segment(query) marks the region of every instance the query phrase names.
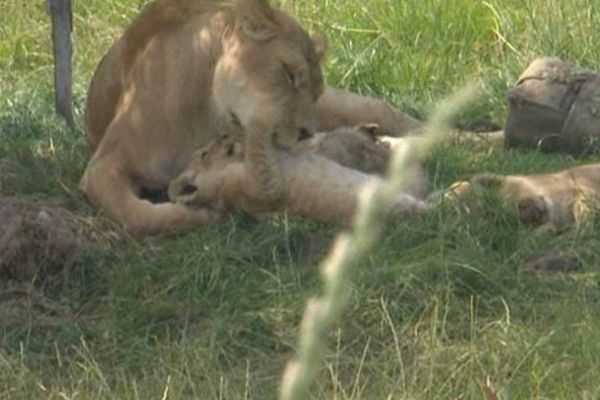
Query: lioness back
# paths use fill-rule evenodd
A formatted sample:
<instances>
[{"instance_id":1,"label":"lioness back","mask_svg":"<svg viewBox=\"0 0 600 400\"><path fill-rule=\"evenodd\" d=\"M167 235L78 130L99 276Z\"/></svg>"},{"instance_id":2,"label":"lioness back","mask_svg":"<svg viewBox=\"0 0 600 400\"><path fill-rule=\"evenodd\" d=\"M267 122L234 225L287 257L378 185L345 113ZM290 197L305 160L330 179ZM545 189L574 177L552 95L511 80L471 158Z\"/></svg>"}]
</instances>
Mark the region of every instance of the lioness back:
<instances>
[{"instance_id":1,"label":"lioness back","mask_svg":"<svg viewBox=\"0 0 600 400\"><path fill-rule=\"evenodd\" d=\"M130 68L135 58L155 36L165 31L177 28L196 15L204 13L215 12L219 7L218 1L206 0L202 1L192 0L158 0L147 5L127 29L123 35L102 58L92 78L88 92L84 116L87 141L92 151L96 149L110 123L114 119L118 103L123 91L125 75Z\"/></svg>"}]
</instances>

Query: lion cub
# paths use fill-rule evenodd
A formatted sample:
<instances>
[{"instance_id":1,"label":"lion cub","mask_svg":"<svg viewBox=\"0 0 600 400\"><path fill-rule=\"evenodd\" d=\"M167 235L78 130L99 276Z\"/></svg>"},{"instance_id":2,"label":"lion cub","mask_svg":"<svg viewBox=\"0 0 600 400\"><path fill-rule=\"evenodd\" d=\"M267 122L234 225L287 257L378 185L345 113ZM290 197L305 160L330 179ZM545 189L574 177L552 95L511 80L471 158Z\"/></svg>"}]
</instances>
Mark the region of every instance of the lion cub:
<instances>
[{"instance_id":1,"label":"lion cub","mask_svg":"<svg viewBox=\"0 0 600 400\"><path fill-rule=\"evenodd\" d=\"M311 150L345 167L353 169L369 174L376 174L383 177L387 172L393 151L397 147L407 146L407 138L400 138L385 136L382 128L376 122L349 127L340 128L327 132L320 132L308 138L301 139L295 148ZM406 188L406 192L424 200L428 190L427 179L423 168L419 165L415 167L410 180L410 186Z\"/></svg>"},{"instance_id":2,"label":"lion cub","mask_svg":"<svg viewBox=\"0 0 600 400\"><path fill-rule=\"evenodd\" d=\"M387 144L379 140L380 132L380 126L377 124L364 124L353 127L348 127L340 128L327 132L319 132L308 138L301 138L296 147L300 149L310 149L333 161L345 167L358 170L365 173L382 175L386 173L391 153L391 147Z\"/></svg>"},{"instance_id":3,"label":"lion cub","mask_svg":"<svg viewBox=\"0 0 600 400\"><path fill-rule=\"evenodd\" d=\"M514 210L522 221L534 226L540 231L559 232L574 224L579 225L589 220L598 210L597 206L600 199L600 163L594 163L575 167L549 174L524 175L511 175L505 176L493 174L483 174L475 176L469 181L461 181L454 184L444 193L443 197L452 200L465 200L474 195L480 195L490 190L497 189L505 207L510 210Z\"/></svg>"},{"instance_id":4,"label":"lion cub","mask_svg":"<svg viewBox=\"0 0 600 400\"><path fill-rule=\"evenodd\" d=\"M382 182L380 177L346 167L316 153L310 144L305 143L290 151L273 149L272 158L273 164L268 171L269 177L265 174L264 153L258 163L246 151L240 139L240 135L224 134L194 153L186 171L169 185L169 197L176 202L195 207L208 207L219 210L226 210L238 208L248 212L258 214L276 211L285 206L302 216L315 220L336 222L350 226L356 210L360 192L368 184ZM399 193L391 211L396 214L415 214L425 209L425 203L406 193ZM250 170L261 168L258 172L262 176L261 181L268 184L259 184ZM281 190L273 190L274 186Z\"/></svg>"}]
</instances>

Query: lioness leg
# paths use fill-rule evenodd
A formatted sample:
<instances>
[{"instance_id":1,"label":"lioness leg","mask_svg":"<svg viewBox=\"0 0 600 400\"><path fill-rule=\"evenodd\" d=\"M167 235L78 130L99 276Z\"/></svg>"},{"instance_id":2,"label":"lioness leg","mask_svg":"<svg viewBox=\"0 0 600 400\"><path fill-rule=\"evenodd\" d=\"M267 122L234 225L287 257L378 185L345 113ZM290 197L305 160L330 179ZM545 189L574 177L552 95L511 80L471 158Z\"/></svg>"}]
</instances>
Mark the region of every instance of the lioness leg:
<instances>
[{"instance_id":1,"label":"lioness leg","mask_svg":"<svg viewBox=\"0 0 600 400\"><path fill-rule=\"evenodd\" d=\"M421 127L421 122L381 100L371 97L358 95L349 91L327 87L316 104L316 130L321 131L329 131L337 128L372 123L376 123L380 125L383 134L394 136L400 136Z\"/></svg>"},{"instance_id":2,"label":"lioness leg","mask_svg":"<svg viewBox=\"0 0 600 400\"><path fill-rule=\"evenodd\" d=\"M260 124L254 124L248 131L245 137L244 150L244 180L235 179L236 182L243 182L247 197L255 199L257 203L266 205L270 208L281 203L285 192L285 183L274 145L273 144L273 135L272 130Z\"/></svg>"},{"instance_id":3,"label":"lioness leg","mask_svg":"<svg viewBox=\"0 0 600 400\"><path fill-rule=\"evenodd\" d=\"M131 179L119 172L119 168L114 166L101 163L96 163L88 166L80 183L80 189L86 194L89 201L101 208L114 219L122 223L127 231L136 236L180 232L198 226L207 225L215 219L217 214L207 209L191 209L178 204L169 203L153 204L149 201L140 199L137 194Z\"/></svg>"}]
</instances>

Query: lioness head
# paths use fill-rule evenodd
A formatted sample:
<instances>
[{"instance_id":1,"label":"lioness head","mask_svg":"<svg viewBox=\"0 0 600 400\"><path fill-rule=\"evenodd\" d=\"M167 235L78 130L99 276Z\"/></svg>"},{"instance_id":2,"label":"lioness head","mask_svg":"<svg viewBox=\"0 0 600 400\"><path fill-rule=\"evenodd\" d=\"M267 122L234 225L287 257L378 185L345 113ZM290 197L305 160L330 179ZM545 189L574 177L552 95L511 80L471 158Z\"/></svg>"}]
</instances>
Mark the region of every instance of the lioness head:
<instances>
[{"instance_id":1,"label":"lioness head","mask_svg":"<svg viewBox=\"0 0 600 400\"><path fill-rule=\"evenodd\" d=\"M260 130L276 133L276 143L289 147L293 145L302 131L311 129L314 104L323 91L324 83L320 64L326 48L326 39L322 37L311 39L295 20L284 12L273 8L264 0L236 0L234 7L235 22L230 36L224 47L224 52L216 66L214 80L215 99L221 110L234 116L247 131L251 131L254 125Z\"/></svg>"}]
</instances>

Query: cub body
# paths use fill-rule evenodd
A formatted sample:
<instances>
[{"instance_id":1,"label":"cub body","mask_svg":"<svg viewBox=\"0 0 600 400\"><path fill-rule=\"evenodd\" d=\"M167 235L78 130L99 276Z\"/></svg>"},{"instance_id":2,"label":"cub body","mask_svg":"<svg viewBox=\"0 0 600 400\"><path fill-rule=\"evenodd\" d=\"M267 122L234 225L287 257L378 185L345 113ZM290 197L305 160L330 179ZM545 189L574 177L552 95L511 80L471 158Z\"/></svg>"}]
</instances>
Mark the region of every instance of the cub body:
<instances>
[{"instance_id":1,"label":"cub body","mask_svg":"<svg viewBox=\"0 0 600 400\"><path fill-rule=\"evenodd\" d=\"M169 188L169 196L174 201L195 207L209 207L224 210L236 208L255 214L276 211L285 206L297 214L314 220L339 222L344 225L350 225L357 208L360 193L368 184L380 184L382 178L343 166L319 154L312 149L299 147L290 151L282 150L273 153L273 171L277 171L273 179L280 181L278 185L283 189L272 196L265 197L265 193L275 193L258 186L248 171L256 167L252 157L248 157L239 141L226 135L219 138L193 155L189 167L179 178L172 182ZM409 194L399 192L391 211L400 214L411 214L424 210L424 203Z\"/></svg>"},{"instance_id":2,"label":"cub body","mask_svg":"<svg viewBox=\"0 0 600 400\"><path fill-rule=\"evenodd\" d=\"M372 123L349 127L338 128L330 132L319 132L312 137L299 142L297 148L311 150L345 167L369 174L384 176L388 170L394 149L408 145L407 138L401 138L386 136L378 124ZM405 191L419 198L424 198L427 194L427 179L422 166L416 166L411 172L410 183Z\"/></svg>"},{"instance_id":3,"label":"cub body","mask_svg":"<svg viewBox=\"0 0 600 400\"><path fill-rule=\"evenodd\" d=\"M575 167L549 174L524 175L511 175L505 176L493 174L483 174L475 176L469 181L463 181L453 184L443 196L449 199L465 200L474 195L478 196L489 190L497 190L502 200L503 206L510 210L514 210L522 221L532 225L541 231L547 231L558 232L572 225L579 225L590 219L597 212L600 199L600 163L594 163Z\"/></svg>"}]
</instances>

